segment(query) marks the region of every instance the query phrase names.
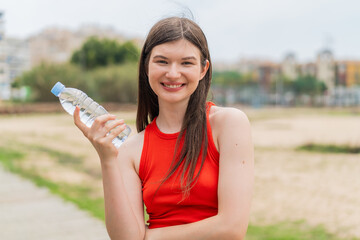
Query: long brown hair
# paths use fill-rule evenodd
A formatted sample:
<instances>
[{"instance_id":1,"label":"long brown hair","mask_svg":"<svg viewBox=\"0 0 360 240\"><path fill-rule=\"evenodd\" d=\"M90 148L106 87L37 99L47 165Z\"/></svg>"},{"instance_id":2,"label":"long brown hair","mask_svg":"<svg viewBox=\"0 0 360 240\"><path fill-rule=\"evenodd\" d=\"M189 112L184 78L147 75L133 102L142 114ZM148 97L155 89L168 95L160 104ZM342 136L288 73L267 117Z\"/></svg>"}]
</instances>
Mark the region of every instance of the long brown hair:
<instances>
[{"instance_id":1,"label":"long brown hair","mask_svg":"<svg viewBox=\"0 0 360 240\"><path fill-rule=\"evenodd\" d=\"M181 169L181 187L184 197L188 196L191 190L198 178L206 157L208 141L207 131L206 108L206 99L209 91L212 73L212 66L206 37L200 27L190 19L177 17L170 17L159 21L151 29L144 44L140 57L139 70L138 107L136 123L138 132L143 131L146 127L159 113L159 106L157 96L151 88L148 79L148 64L152 49L158 45L168 42L184 39L190 42L200 50L202 67L205 67L207 59L209 62L209 69L190 98L176 144L173 161L167 175L163 180L163 183L172 176L179 169ZM195 170L201 151L202 151L200 170L195 175ZM179 144L182 137L184 141L181 151L178 153Z\"/></svg>"}]
</instances>

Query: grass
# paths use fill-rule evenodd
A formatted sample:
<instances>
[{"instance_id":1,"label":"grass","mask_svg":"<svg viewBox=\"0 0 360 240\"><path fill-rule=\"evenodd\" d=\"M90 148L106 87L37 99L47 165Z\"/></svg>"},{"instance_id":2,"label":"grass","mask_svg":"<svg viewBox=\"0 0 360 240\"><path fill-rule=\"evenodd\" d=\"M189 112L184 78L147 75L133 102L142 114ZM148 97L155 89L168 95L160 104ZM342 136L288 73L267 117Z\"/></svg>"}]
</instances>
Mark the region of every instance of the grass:
<instances>
[{"instance_id":1,"label":"grass","mask_svg":"<svg viewBox=\"0 0 360 240\"><path fill-rule=\"evenodd\" d=\"M97 179L101 179L101 172L99 171L95 171L92 169L86 168L83 163L84 163L84 156L76 156L68 153L55 150L45 146L35 145L27 145L23 147L26 148L44 153L48 154L51 157L56 160L58 164L75 169L80 172L84 172L89 175Z\"/></svg>"},{"instance_id":2,"label":"grass","mask_svg":"<svg viewBox=\"0 0 360 240\"><path fill-rule=\"evenodd\" d=\"M300 221L296 222L285 222L264 226L257 226L249 225L245 240L343 240L339 238L332 234L330 234L321 226L313 227L307 226L304 221ZM350 238L346 240L351 240ZM355 240L355 238L352 239Z\"/></svg>"},{"instance_id":3,"label":"grass","mask_svg":"<svg viewBox=\"0 0 360 240\"><path fill-rule=\"evenodd\" d=\"M258 109L246 108L241 109L249 116L250 122L266 120L273 119L281 118L285 118L290 119L299 116L327 116L331 117L350 116L358 116L360 112L359 108L315 108L317 107L312 108L308 108L296 107L292 108L280 107L266 107Z\"/></svg>"},{"instance_id":4,"label":"grass","mask_svg":"<svg viewBox=\"0 0 360 240\"><path fill-rule=\"evenodd\" d=\"M50 157L55 158L58 162L60 164L67 165L65 166L77 167L81 166L83 162L83 157L74 156L74 155L64 152L57 151L53 149L43 146L35 145L31 145L30 148L34 150L41 151L39 152L47 153Z\"/></svg>"},{"instance_id":5,"label":"grass","mask_svg":"<svg viewBox=\"0 0 360 240\"><path fill-rule=\"evenodd\" d=\"M15 162L13 161L20 161L24 159L25 155L25 154L6 148L0 147L0 160L6 169L7 169L12 172L16 172L16 168L13 163Z\"/></svg>"},{"instance_id":6,"label":"grass","mask_svg":"<svg viewBox=\"0 0 360 240\"><path fill-rule=\"evenodd\" d=\"M321 144L309 143L304 145L303 145L296 148L296 150L303 151L315 152L326 153L344 153L355 154L360 153L360 147L345 145L339 145L325 144Z\"/></svg>"}]
</instances>

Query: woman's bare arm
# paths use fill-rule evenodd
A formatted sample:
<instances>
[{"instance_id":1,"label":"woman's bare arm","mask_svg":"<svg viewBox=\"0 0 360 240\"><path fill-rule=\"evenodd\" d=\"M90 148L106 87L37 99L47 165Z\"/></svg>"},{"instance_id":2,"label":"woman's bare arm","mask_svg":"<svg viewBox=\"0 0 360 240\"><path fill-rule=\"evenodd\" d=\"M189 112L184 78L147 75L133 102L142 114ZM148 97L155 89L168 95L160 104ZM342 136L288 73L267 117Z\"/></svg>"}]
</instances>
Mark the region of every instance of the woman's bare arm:
<instances>
[{"instance_id":1,"label":"woman's bare arm","mask_svg":"<svg viewBox=\"0 0 360 240\"><path fill-rule=\"evenodd\" d=\"M139 134L130 138L118 149L115 148L111 141L116 136L124 129L123 121L115 120L115 116L105 115L98 117L94 122L90 129L80 121L79 110L77 107L74 114L74 122L78 127L90 141L98 152L100 159L102 171L103 184L105 204L105 210L106 226L111 239L115 240L119 239L124 240L143 240L145 235L145 231L143 207L141 186L141 182L135 170L134 163L134 158L135 154L142 145L138 145L143 142L138 140L143 137ZM114 122L106 124L109 120ZM110 130L111 132L107 135Z\"/></svg>"}]
</instances>

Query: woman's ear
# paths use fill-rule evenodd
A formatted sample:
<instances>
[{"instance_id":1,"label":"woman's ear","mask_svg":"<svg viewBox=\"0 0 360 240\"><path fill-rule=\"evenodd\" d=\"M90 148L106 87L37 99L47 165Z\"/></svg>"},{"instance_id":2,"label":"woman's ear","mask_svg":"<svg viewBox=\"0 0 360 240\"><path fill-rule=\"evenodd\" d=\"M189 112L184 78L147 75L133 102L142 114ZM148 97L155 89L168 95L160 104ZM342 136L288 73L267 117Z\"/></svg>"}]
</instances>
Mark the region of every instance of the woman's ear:
<instances>
[{"instance_id":1,"label":"woman's ear","mask_svg":"<svg viewBox=\"0 0 360 240\"><path fill-rule=\"evenodd\" d=\"M200 80L202 80L206 74L209 68L210 63L209 62L206 58L205 63L205 65L202 69L201 73L200 74Z\"/></svg>"}]
</instances>

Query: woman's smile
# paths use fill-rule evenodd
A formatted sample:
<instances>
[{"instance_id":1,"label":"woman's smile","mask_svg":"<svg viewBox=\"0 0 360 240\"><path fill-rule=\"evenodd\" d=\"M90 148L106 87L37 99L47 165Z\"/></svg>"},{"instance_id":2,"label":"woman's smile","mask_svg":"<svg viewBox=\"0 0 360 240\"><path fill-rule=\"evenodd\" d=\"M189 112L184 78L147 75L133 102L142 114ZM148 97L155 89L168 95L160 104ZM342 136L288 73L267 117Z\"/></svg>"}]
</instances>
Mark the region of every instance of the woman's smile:
<instances>
[{"instance_id":1,"label":"woman's smile","mask_svg":"<svg viewBox=\"0 0 360 240\"><path fill-rule=\"evenodd\" d=\"M162 82L161 84L165 90L170 91L178 91L182 89L186 84L184 83L176 83Z\"/></svg>"}]
</instances>

